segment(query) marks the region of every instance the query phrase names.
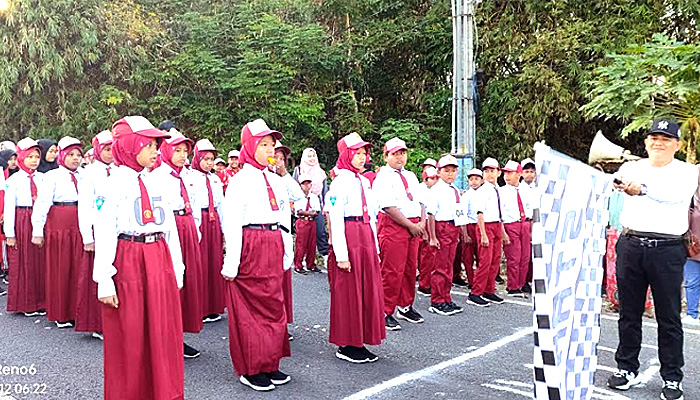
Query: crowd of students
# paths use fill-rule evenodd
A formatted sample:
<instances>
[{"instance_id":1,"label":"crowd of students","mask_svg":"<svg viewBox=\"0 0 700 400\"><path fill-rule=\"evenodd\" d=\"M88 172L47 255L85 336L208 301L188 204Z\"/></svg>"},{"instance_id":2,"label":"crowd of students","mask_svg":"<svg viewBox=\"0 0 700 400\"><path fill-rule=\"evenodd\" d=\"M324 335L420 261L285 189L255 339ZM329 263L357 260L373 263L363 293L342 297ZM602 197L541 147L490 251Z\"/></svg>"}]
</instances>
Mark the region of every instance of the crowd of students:
<instances>
[{"instance_id":1,"label":"crowd of students","mask_svg":"<svg viewBox=\"0 0 700 400\"><path fill-rule=\"evenodd\" d=\"M525 297L531 290L530 242L534 195L535 166L533 160L509 161L502 167L492 157L468 172L469 188L465 192L454 186L460 163L451 155L423 162L422 183L407 169L408 145L398 137L383 144L384 167L369 170L371 145L354 132L337 141L338 160L330 173L330 185L313 149L305 149L300 165L290 174L286 164L291 151L280 142L284 137L260 119L247 123L241 130L241 149L228 152L228 167L209 139L194 141L184 135L168 120L155 127L143 116L127 116L93 138L89 155L77 139L65 136L58 143L25 138L0 153L5 180L3 233L9 274L7 311L32 316L45 315L60 328L70 327L104 340L104 390L106 399L178 399L184 397L184 359L197 357L200 351L184 343L184 333L199 333L205 323L218 321L227 312L230 354L235 372L243 384L259 391L271 390L292 380L280 367L280 360L291 355L287 325L293 321L292 273L320 272L315 251L323 256L330 288L330 319L329 342L337 346L336 358L357 364L373 362L379 358L365 346L380 345L389 331L402 329L397 319L418 325L425 320L414 306L416 292L431 297L428 311L446 317L464 311L449 295L453 282L471 287L468 304L483 307L504 302L495 290L503 251L506 257L507 295ZM505 186L496 182L503 171Z\"/></svg>"}]
</instances>

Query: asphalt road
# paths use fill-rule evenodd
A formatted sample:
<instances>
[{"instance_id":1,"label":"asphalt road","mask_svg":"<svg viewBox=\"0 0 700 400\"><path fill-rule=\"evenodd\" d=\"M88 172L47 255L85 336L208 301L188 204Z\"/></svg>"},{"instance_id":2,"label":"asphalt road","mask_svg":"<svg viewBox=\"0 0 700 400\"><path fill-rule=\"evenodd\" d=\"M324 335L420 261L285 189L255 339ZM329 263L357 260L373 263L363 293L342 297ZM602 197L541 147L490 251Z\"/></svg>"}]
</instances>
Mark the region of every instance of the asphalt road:
<instances>
[{"instance_id":1,"label":"asphalt road","mask_svg":"<svg viewBox=\"0 0 700 400\"><path fill-rule=\"evenodd\" d=\"M295 321L290 330L296 339L292 342L292 357L282 361L282 370L292 375L292 382L269 393L257 393L240 384L233 372L228 349L226 320L206 325L204 331L197 335L186 335L186 341L203 352L199 358L185 361L186 398L199 400L240 398L251 399L477 399L477 400L532 398L532 308L528 300L520 299L483 309L465 305L465 312L449 318L427 313L428 297L417 296L416 307L426 318L425 324L413 325L403 322L401 331L389 332L386 342L371 349L381 357L375 364L353 365L334 358L335 348L327 342L329 295L326 274L314 274L305 276L294 275ZM0 400L21 399L102 399L102 341L65 329L60 330L43 318L28 318L1 312L0 317L0 362L1 366L26 367L25 374L0 374L0 389L10 394L0 396ZM626 392L614 392L605 388L605 382L615 365L613 356L617 341L616 315L604 313L599 351L600 357L594 399L637 400L658 399L661 387L656 350L656 328L652 319L645 319L644 346L640 358L648 383ZM700 330L686 330L685 356L686 360L684 387L687 399L700 399L700 359ZM466 291L454 288L455 301L464 305ZM6 297L0 297L0 310L6 310ZM28 372L32 365L35 369L34 375Z\"/></svg>"}]
</instances>

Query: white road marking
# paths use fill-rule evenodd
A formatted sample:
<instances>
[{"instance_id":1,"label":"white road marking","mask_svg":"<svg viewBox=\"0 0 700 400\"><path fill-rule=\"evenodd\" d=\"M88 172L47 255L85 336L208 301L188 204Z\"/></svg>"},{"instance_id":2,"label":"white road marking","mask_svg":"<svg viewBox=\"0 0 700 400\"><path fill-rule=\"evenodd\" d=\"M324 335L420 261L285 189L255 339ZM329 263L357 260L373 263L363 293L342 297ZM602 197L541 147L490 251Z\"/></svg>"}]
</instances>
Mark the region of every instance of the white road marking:
<instances>
[{"instance_id":1,"label":"white road marking","mask_svg":"<svg viewBox=\"0 0 700 400\"><path fill-rule=\"evenodd\" d=\"M660 364L658 359L655 358L649 361L650 367L649 367L641 373L639 374L639 378L640 386L644 387L660 370Z\"/></svg>"},{"instance_id":2,"label":"white road marking","mask_svg":"<svg viewBox=\"0 0 700 400\"><path fill-rule=\"evenodd\" d=\"M473 351L465 353L457 357L423 369L415 372L406 373L369 388L363 390L345 398L347 400L358 400L365 399L401 385L433 375L438 372L445 369L485 355L533 333L533 327L528 327L506 337L500 339L485 346Z\"/></svg>"},{"instance_id":3,"label":"white road marking","mask_svg":"<svg viewBox=\"0 0 700 400\"><path fill-rule=\"evenodd\" d=\"M482 386L489 388L512 393L521 395L528 398L532 398L534 396L533 395L532 391L526 392L516 389L505 386L502 386L490 384L486 383L487 384L482 384Z\"/></svg>"}]
</instances>

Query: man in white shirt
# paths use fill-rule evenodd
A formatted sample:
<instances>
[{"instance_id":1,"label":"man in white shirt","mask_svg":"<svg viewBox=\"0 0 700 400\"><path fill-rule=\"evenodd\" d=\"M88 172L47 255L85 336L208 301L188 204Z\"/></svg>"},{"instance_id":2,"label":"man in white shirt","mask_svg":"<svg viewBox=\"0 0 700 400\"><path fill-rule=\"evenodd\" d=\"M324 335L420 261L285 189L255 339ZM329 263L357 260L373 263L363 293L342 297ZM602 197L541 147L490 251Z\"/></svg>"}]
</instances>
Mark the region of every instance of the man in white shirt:
<instances>
[{"instance_id":1,"label":"man in white shirt","mask_svg":"<svg viewBox=\"0 0 700 400\"><path fill-rule=\"evenodd\" d=\"M381 210L378 217L378 235L384 296L385 325L387 330L397 330L402 329L393 315L398 307L397 317L412 323L422 323L425 319L412 308L415 297L415 285L419 244L425 232L425 213L418 180L414 173L403 169L408 159L406 143L397 137L387 141L384 147L384 155L387 165L381 168L374 181L373 189Z\"/></svg>"},{"instance_id":2,"label":"man in white shirt","mask_svg":"<svg viewBox=\"0 0 700 400\"><path fill-rule=\"evenodd\" d=\"M615 357L619 370L607 380L608 386L615 389L626 390L639 383L638 374L642 335L642 319L647 289L650 285L654 296L658 329L660 374L664 382L661 399L674 400L683 398L682 385L684 359L683 352L683 333L680 315L681 311L681 286L683 279L683 266L686 257L682 236L688 230L688 210L691 199L698 185L698 168L675 159L673 154L680 149L680 127L674 121L663 119L654 121L652 127L645 140L645 145L649 158L623 164L614 183L615 188L626 192L625 201L620 217L623 233L617 244L617 279L620 303L619 342Z\"/></svg>"}]
</instances>

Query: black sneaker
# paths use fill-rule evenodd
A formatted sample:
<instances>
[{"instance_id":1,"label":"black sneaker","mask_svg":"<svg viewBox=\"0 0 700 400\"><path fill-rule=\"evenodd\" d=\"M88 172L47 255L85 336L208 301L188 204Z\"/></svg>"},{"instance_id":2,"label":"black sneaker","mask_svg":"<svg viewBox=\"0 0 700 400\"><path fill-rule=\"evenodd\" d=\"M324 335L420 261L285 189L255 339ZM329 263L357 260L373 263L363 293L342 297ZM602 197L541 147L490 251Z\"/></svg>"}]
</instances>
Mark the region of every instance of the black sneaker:
<instances>
[{"instance_id":1,"label":"black sneaker","mask_svg":"<svg viewBox=\"0 0 700 400\"><path fill-rule=\"evenodd\" d=\"M505 283L504 279L499 275L501 274L497 274L496 278L495 279L496 283L500 284L504 284Z\"/></svg>"},{"instance_id":2,"label":"black sneaker","mask_svg":"<svg viewBox=\"0 0 700 400\"><path fill-rule=\"evenodd\" d=\"M288 331L288 340L290 341L294 340L294 336L290 333Z\"/></svg>"},{"instance_id":3,"label":"black sneaker","mask_svg":"<svg viewBox=\"0 0 700 400\"><path fill-rule=\"evenodd\" d=\"M391 331L400 330L401 326L400 325L392 315L385 315L385 324L386 330Z\"/></svg>"},{"instance_id":4,"label":"black sneaker","mask_svg":"<svg viewBox=\"0 0 700 400\"><path fill-rule=\"evenodd\" d=\"M447 303L443 302L444 303L437 303L433 304L429 307L429 311L438 314L438 315L449 316L453 315L457 313L450 305L451 304Z\"/></svg>"},{"instance_id":5,"label":"black sneaker","mask_svg":"<svg viewBox=\"0 0 700 400\"><path fill-rule=\"evenodd\" d=\"M455 312L455 313L459 313L463 312L463 308L455 303L453 302L448 303L450 306Z\"/></svg>"},{"instance_id":6,"label":"black sneaker","mask_svg":"<svg viewBox=\"0 0 700 400\"><path fill-rule=\"evenodd\" d=\"M467 299L467 303L470 304L480 307L487 307L489 306L489 302L488 302L478 295L470 294Z\"/></svg>"},{"instance_id":7,"label":"black sneaker","mask_svg":"<svg viewBox=\"0 0 700 400\"><path fill-rule=\"evenodd\" d=\"M619 370L609 377L607 383L608 387L619 390L627 390L631 387L639 384L638 375L637 373L631 372L624 370Z\"/></svg>"},{"instance_id":8,"label":"black sneaker","mask_svg":"<svg viewBox=\"0 0 700 400\"><path fill-rule=\"evenodd\" d=\"M74 326L74 321L56 321L55 323L57 327L58 328L60 329L72 327Z\"/></svg>"},{"instance_id":9,"label":"black sneaker","mask_svg":"<svg viewBox=\"0 0 700 400\"><path fill-rule=\"evenodd\" d=\"M484 293L482 296L483 298L484 299L492 303L499 304L504 302L504 299L500 297L495 294Z\"/></svg>"},{"instance_id":10,"label":"black sneaker","mask_svg":"<svg viewBox=\"0 0 700 400\"><path fill-rule=\"evenodd\" d=\"M452 284L461 287L467 287L468 285L468 283L464 280L461 278L454 278Z\"/></svg>"},{"instance_id":11,"label":"black sneaker","mask_svg":"<svg viewBox=\"0 0 700 400\"><path fill-rule=\"evenodd\" d=\"M424 288L419 286L417 289L417 292L422 295L428 297L432 296L431 295L431 288Z\"/></svg>"},{"instance_id":12,"label":"black sneaker","mask_svg":"<svg viewBox=\"0 0 700 400\"><path fill-rule=\"evenodd\" d=\"M271 381L267 374L261 373L254 375L244 375L239 378L240 382L245 385L257 391L269 391L275 389L275 387Z\"/></svg>"},{"instance_id":13,"label":"black sneaker","mask_svg":"<svg viewBox=\"0 0 700 400\"><path fill-rule=\"evenodd\" d=\"M681 383L677 381L664 381L664 383L661 394L661 399L668 400L683 400L684 398L682 387Z\"/></svg>"},{"instance_id":14,"label":"black sneaker","mask_svg":"<svg viewBox=\"0 0 700 400\"><path fill-rule=\"evenodd\" d=\"M5 288L1 287L0 288L0 296L6 295L7 294L7 290Z\"/></svg>"},{"instance_id":15,"label":"black sneaker","mask_svg":"<svg viewBox=\"0 0 700 400\"><path fill-rule=\"evenodd\" d=\"M222 318L220 314L212 314L205 316L203 319L203 323L208 323L220 321Z\"/></svg>"},{"instance_id":16,"label":"black sneaker","mask_svg":"<svg viewBox=\"0 0 700 400\"><path fill-rule=\"evenodd\" d=\"M36 310L38 311L29 312L25 312L24 315L26 317L34 317L39 316L41 315L40 311Z\"/></svg>"},{"instance_id":17,"label":"black sneaker","mask_svg":"<svg viewBox=\"0 0 700 400\"><path fill-rule=\"evenodd\" d=\"M199 356L200 355L200 351L184 343L184 358L195 358Z\"/></svg>"},{"instance_id":18,"label":"black sneaker","mask_svg":"<svg viewBox=\"0 0 700 400\"><path fill-rule=\"evenodd\" d=\"M522 290L520 289L507 289L507 292L508 296L513 297L525 298L526 297Z\"/></svg>"},{"instance_id":19,"label":"black sneaker","mask_svg":"<svg viewBox=\"0 0 700 400\"><path fill-rule=\"evenodd\" d=\"M6 274L6 276L2 278L2 282L7 285L9 285L9 278Z\"/></svg>"},{"instance_id":20,"label":"black sneaker","mask_svg":"<svg viewBox=\"0 0 700 400\"><path fill-rule=\"evenodd\" d=\"M365 357L366 357L367 361L371 363L376 361L378 360L378 356L373 353L363 346L360 350Z\"/></svg>"},{"instance_id":21,"label":"black sneaker","mask_svg":"<svg viewBox=\"0 0 700 400\"><path fill-rule=\"evenodd\" d=\"M291 377L288 375L278 370L267 374L267 375L273 385L283 385L291 381Z\"/></svg>"},{"instance_id":22,"label":"black sneaker","mask_svg":"<svg viewBox=\"0 0 700 400\"><path fill-rule=\"evenodd\" d=\"M424 322L424 318L416 311L414 310L412 306L409 306L405 312L398 308L397 314L397 318L405 320L411 323L417 324Z\"/></svg>"},{"instance_id":23,"label":"black sneaker","mask_svg":"<svg viewBox=\"0 0 700 400\"><path fill-rule=\"evenodd\" d=\"M306 270L305 270L302 268L294 268L294 272L302 275L306 275L307 274Z\"/></svg>"},{"instance_id":24,"label":"black sneaker","mask_svg":"<svg viewBox=\"0 0 700 400\"><path fill-rule=\"evenodd\" d=\"M530 294L532 293L532 289L530 284L528 283L526 283L521 289L522 292L526 294Z\"/></svg>"},{"instance_id":25,"label":"black sneaker","mask_svg":"<svg viewBox=\"0 0 700 400\"><path fill-rule=\"evenodd\" d=\"M38 310L38 312L40 316L44 316L46 315L46 311L45 309L42 309Z\"/></svg>"},{"instance_id":26,"label":"black sneaker","mask_svg":"<svg viewBox=\"0 0 700 400\"><path fill-rule=\"evenodd\" d=\"M343 360L353 363L358 364L371 362L366 353L360 348L352 346L345 346L343 347L339 347L336 353L336 357Z\"/></svg>"},{"instance_id":27,"label":"black sneaker","mask_svg":"<svg viewBox=\"0 0 700 400\"><path fill-rule=\"evenodd\" d=\"M318 267L314 265L311 269L307 268L307 271L312 273L316 273L323 272Z\"/></svg>"}]
</instances>

